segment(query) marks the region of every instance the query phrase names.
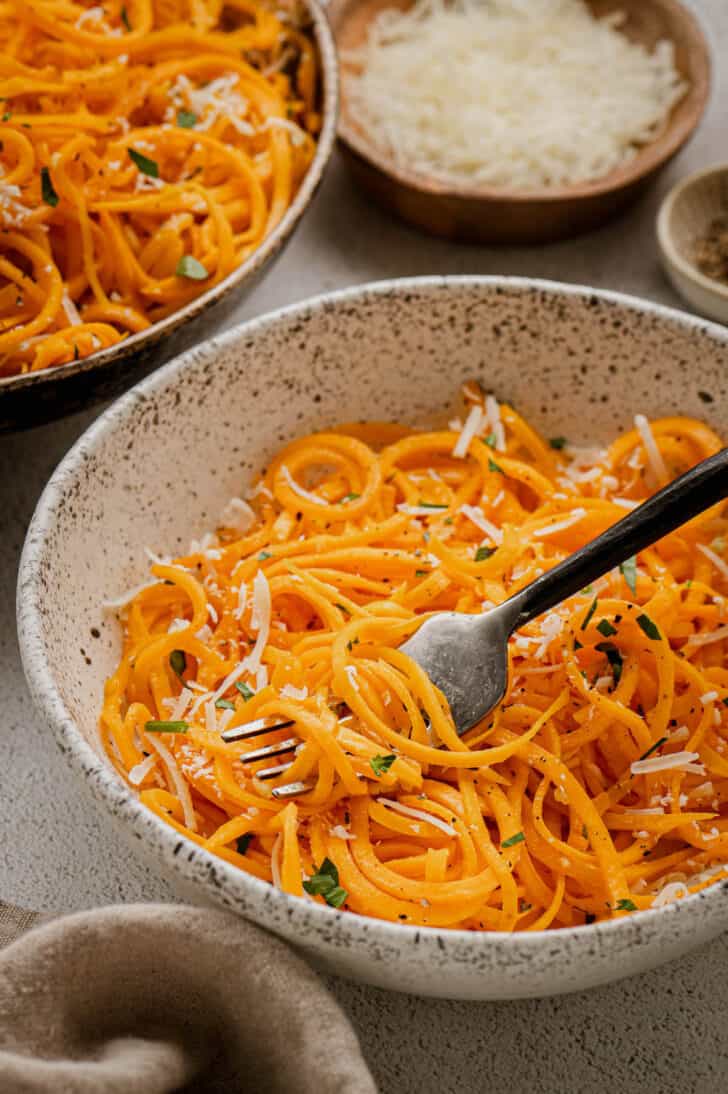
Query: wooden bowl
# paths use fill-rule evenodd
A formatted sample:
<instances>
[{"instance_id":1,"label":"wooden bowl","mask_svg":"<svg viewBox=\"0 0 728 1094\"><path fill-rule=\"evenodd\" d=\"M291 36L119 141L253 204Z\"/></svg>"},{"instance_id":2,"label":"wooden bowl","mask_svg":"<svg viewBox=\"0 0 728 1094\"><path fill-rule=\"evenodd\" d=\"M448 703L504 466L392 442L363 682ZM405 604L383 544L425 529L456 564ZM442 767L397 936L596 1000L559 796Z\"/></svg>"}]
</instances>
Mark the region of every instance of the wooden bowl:
<instances>
[{"instance_id":1,"label":"wooden bowl","mask_svg":"<svg viewBox=\"0 0 728 1094\"><path fill-rule=\"evenodd\" d=\"M299 0L310 19L310 30L317 49L320 69L319 107L323 121L314 157L291 204L280 222L249 257L223 280L164 319L118 343L80 360L34 372L0 378L0 433L18 431L48 422L114 397L176 354L214 334L283 251L310 205L329 162L335 141L338 110L338 67L335 46L328 22L317 0Z\"/></svg>"},{"instance_id":2,"label":"wooden bowl","mask_svg":"<svg viewBox=\"0 0 728 1094\"><path fill-rule=\"evenodd\" d=\"M663 132L630 161L599 180L567 186L524 191L453 185L402 167L353 118L348 105L347 80L352 68L340 60L341 100L338 135L354 178L376 201L410 223L435 235L477 243L538 243L558 240L595 228L630 204L690 138L702 117L709 96L711 63L708 43L695 17L678 0L588 0L589 7L598 18L619 10L627 17L622 29L627 37L650 48L663 38L674 42L676 67L689 84L689 90L673 110ZM384 9L396 6L405 11L414 0L331 0L327 11L339 53L360 47L366 39L370 22Z\"/></svg>"}]
</instances>

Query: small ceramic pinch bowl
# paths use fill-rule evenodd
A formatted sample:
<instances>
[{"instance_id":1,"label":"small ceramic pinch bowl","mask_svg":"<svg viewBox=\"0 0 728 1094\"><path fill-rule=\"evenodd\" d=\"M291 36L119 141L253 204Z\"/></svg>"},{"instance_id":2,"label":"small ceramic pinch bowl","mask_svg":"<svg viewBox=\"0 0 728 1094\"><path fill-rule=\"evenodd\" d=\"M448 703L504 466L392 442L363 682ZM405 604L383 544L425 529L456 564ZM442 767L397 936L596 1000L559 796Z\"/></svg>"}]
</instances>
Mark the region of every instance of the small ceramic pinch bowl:
<instances>
[{"instance_id":1,"label":"small ceramic pinch bowl","mask_svg":"<svg viewBox=\"0 0 728 1094\"><path fill-rule=\"evenodd\" d=\"M223 280L164 319L116 344L80 360L26 374L0 377L0 433L24 429L56 419L117 395L156 367L215 331L282 253L314 198L331 156L335 141L338 115L338 62L329 23L317 0L296 0L310 25L310 33L315 43L319 65L318 99L322 125L313 159L285 215L257 249Z\"/></svg>"},{"instance_id":2,"label":"small ceramic pinch bowl","mask_svg":"<svg viewBox=\"0 0 728 1094\"><path fill-rule=\"evenodd\" d=\"M212 526L229 497L240 494L283 442L296 436L362 417L422 424L452 412L461 383L473 376L502 399L509 399L548 435L566 435L576 443L605 442L633 422L634 413L695 415L721 430L728 415L728 331L680 313L620 295L538 281L497 278L426 278L380 283L325 296L257 319L187 352L140 383L102 415L61 462L39 502L24 549L17 590L20 646L31 693L68 761L140 853L145 852L188 898L222 905L290 940L326 970L392 989L457 998L502 999L573 991L633 974L684 953L728 928L728 883L723 882L669 906L594 925L544 932L513 934L422 929L366 918L286 895L189 842L143 807L104 757L97 730L104 680L114 670L122 645L119 622L101 604L147 579L145 546L174 555Z\"/></svg>"},{"instance_id":3,"label":"small ceramic pinch bowl","mask_svg":"<svg viewBox=\"0 0 728 1094\"><path fill-rule=\"evenodd\" d=\"M632 203L691 137L702 117L709 97L711 64L708 43L694 15L677 0L587 0L588 5L598 19L619 12L626 17L620 30L631 40L651 49L662 39L674 42L676 67L689 86L685 95L674 107L661 131L652 141L640 148L634 157L598 180L531 190L499 189L481 186L456 185L397 162L393 154L362 126L355 111L350 108L348 85L354 68L344 57L364 44L370 25L383 9L395 7L406 11L415 0L331 0L327 10L341 59L341 103L339 136L350 170L357 183L378 203L416 227L439 236L470 242L505 244L530 244L555 241L598 227Z\"/></svg>"},{"instance_id":4,"label":"small ceramic pinch bowl","mask_svg":"<svg viewBox=\"0 0 728 1094\"><path fill-rule=\"evenodd\" d=\"M696 247L700 239L705 236L713 221L719 218L728 219L728 163L704 169L685 178L672 189L661 204L657 220L657 235L664 269L675 289L694 310L710 318L728 324L728 284L707 276L696 265Z\"/></svg>"}]
</instances>

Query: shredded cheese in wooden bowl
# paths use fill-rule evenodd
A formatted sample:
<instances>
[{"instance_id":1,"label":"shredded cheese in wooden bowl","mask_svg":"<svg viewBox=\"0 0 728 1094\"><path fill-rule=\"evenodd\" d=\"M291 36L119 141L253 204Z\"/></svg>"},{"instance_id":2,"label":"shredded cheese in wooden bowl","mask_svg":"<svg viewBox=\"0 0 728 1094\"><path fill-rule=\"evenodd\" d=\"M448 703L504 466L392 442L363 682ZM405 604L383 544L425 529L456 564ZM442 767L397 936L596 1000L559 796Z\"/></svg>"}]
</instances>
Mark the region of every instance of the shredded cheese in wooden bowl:
<instances>
[{"instance_id":1,"label":"shredded cheese in wooden bowl","mask_svg":"<svg viewBox=\"0 0 728 1094\"><path fill-rule=\"evenodd\" d=\"M583 0L419 0L410 9L385 8L372 21L363 47L345 54L344 87L350 115L377 145L386 148L403 168L453 184L526 191L596 180L629 161L638 149L655 138L688 88L675 67L673 43L662 40L652 52L622 34L620 13L596 20Z\"/></svg>"}]
</instances>

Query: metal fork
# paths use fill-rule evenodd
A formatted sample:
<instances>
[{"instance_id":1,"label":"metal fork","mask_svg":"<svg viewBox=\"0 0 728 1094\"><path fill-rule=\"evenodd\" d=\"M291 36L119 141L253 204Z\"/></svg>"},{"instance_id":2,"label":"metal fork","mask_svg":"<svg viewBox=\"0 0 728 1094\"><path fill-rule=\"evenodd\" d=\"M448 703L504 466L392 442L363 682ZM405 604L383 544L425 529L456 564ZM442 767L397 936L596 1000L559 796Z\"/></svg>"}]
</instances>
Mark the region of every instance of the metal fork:
<instances>
[{"instance_id":1,"label":"metal fork","mask_svg":"<svg viewBox=\"0 0 728 1094\"><path fill-rule=\"evenodd\" d=\"M728 496L728 448L724 448L669 484L580 550L576 552L497 607L479 615L442 611L425 622L400 649L420 665L444 694L450 706L457 733L461 736L484 719L506 694L508 679L508 641L514 631L573 595L620 564ZM244 740L294 726L294 720L266 726L259 721L224 731L221 736L226 742ZM300 738L294 737L244 754L240 760L246 764L294 753L301 746ZM289 799L313 789L305 782L291 782L271 790L276 799ZM279 777L292 766L292 761L254 772L259 779L267 780Z\"/></svg>"}]
</instances>

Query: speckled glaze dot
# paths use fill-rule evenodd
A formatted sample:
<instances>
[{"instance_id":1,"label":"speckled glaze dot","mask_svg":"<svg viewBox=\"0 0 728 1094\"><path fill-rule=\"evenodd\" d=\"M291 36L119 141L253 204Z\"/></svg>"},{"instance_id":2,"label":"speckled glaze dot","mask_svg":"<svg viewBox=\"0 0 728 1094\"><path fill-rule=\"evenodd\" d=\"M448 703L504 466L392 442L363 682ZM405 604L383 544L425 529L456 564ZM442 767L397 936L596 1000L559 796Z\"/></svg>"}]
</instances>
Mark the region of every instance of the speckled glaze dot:
<instances>
[{"instance_id":1,"label":"speckled glaze dot","mask_svg":"<svg viewBox=\"0 0 728 1094\"><path fill-rule=\"evenodd\" d=\"M544 282L497 278L426 278L382 283L325 296L248 323L181 356L138 385L98 419L59 465L40 501L26 540L19 578L18 611L21 652L31 691L65 755L135 844L174 877L183 895L227 907L297 944L322 968L392 989L457 998L490 999L545 995L582 989L645 970L707 941L728 926L728 884L722 883L668 907L593 926L518 935L420 929L363 918L287 896L188 842L140 805L105 760L96 731L104 678L114 669L120 648L120 626L100 605L147 577L143 546L173 554L212 525L228 498L243 491L253 475L287 439L346 420L376 418L428 424L446 419L462 382L474 376L551 435L565 435L577 443L605 442L631 423L634 413L696 415L721 430L728 410L728 331L675 312L623 296Z\"/></svg>"}]
</instances>

